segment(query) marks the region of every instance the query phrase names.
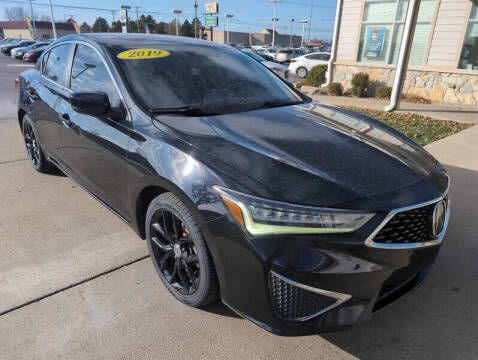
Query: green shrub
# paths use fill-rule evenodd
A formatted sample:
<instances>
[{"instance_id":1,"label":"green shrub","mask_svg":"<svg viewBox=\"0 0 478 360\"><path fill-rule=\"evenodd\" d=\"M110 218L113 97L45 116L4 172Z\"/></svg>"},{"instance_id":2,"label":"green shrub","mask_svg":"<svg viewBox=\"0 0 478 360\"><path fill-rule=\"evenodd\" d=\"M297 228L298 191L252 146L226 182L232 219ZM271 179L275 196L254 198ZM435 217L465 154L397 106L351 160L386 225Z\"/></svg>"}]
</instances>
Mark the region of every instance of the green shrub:
<instances>
[{"instance_id":1,"label":"green shrub","mask_svg":"<svg viewBox=\"0 0 478 360\"><path fill-rule=\"evenodd\" d=\"M368 96L369 79L369 75L366 73L359 73L355 74L352 80L352 94L357 97L364 97Z\"/></svg>"},{"instance_id":2,"label":"green shrub","mask_svg":"<svg viewBox=\"0 0 478 360\"><path fill-rule=\"evenodd\" d=\"M376 98L383 99L390 99L392 91L392 87L379 87L376 91L375 96Z\"/></svg>"},{"instance_id":3,"label":"green shrub","mask_svg":"<svg viewBox=\"0 0 478 360\"><path fill-rule=\"evenodd\" d=\"M317 65L312 68L308 73L306 77L306 84L310 86L313 86L318 87L325 83L326 79L326 77L327 65Z\"/></svg>"},{"instance_id":4,"label":"green shrub","mask_svg":"<svg viewBox=\"0 0 478 360\"><path fill-rule=\"evenodd\" d=\"M332 82L334 83L330 83L328 87L329 92L331 95L342 96L344 92L344 89L341 83L337 82Z\"/></svg>"}]
</instances>

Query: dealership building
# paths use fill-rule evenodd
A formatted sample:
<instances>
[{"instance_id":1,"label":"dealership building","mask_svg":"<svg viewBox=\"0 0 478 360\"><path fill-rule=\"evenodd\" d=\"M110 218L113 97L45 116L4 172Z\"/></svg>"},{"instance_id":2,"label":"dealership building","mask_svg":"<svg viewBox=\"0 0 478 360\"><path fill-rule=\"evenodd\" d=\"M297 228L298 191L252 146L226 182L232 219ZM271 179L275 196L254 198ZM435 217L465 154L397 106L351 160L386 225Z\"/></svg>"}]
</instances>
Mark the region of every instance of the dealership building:
<instances>
[{"instance_id":1,"label":"dealership building","mask_svg":"<svg viewBox=\"0 0 478 360\"><path fill-rule=\"evenodd\" d=\"M0 38L9 38L32 39L32 33L26 21L0 21ZM35 21L34 24L37 35L37 40L45 40L53 38L52 22L42 21ZM72 23L62 23L56 22L55 25L58 38L64 35L75 33L75 29Z\"/></svg>"},{"instance_id":2,"label":"dealership building","mask_svg":"<svg viewBox=\"0 0 478 360\"><path fill-rule=\"evenodd\" d=\"M403 91L405 95L416 95L434 101L441 101L454 104L478 105L478 7L471 0L422 0L420 7L406 78ZM368 72L371 82L370 91L372 95L377 88L383 86L392 86L397 63L408 5L408 0L342 0L336 25L338 37L331 81L343 83L345 89L350 89L353 75L360 72Z\"/></svg>"},{"instance_id":3,"label":"dealership building","mask_svg":"<svg viewBox=\"0 0 478 360\"><path fill-rule=\"evenodd\" d=\"M273 29L264 29L260 32L254 32L250 33L246 32L229 31L229 44L237 44L254 46L271 45L272 43L272 37ZM297 47L301 46L302 38L301 36L286 34L281 34L274 30L274 42L276 46L290 46ZM213 30L213 41L224 44L227 43L227 31L223 30ZM205 30L205 38L209 40L210 38L210 31Z\"/></svg>"}]
</instances>

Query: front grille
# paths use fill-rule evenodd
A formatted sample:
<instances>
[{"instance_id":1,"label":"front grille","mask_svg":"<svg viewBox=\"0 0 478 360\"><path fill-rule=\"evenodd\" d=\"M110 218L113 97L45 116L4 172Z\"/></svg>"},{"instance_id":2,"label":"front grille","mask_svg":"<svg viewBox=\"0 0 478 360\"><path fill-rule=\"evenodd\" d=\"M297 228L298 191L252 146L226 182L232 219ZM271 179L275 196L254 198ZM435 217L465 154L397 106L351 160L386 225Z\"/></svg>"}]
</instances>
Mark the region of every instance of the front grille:
<instances>
[{"instance_id":1,"label":"front grille","mask_svg":"<svg viewBox=\"0 0 478 360\"><path fill-rule=\"evenodd\" d=\"M272 273L270 273L270 287L272 300L276 313L280 318L288 320L305 320L315 315L333 305L338 301L334 298L333 298L302 289L289 283Z\"/></svg>"},{"instance_id":2,"label":"front grille","mask_svg":"<svg viewBox=\"0 0 478 360\"><path fill-rule=\"evenodd\" d=\"M374 242L387 244L416 243L426 242L432 240L432 237L430 233L431 227L431 217L436 204L434 202L433 204L418 208L397 213L391 219L378 233L374 238Z\"/></svg>"}]
</instances>

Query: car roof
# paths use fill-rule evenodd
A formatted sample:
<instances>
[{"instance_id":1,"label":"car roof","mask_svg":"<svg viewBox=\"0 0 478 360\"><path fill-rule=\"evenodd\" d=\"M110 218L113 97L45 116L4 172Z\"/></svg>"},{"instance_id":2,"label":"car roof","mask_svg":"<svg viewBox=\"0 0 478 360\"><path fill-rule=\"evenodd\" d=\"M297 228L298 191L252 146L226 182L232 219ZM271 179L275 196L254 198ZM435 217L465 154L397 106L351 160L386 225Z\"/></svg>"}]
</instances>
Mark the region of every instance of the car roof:
<instances>
[{"instance_id":1,"label":"car roof","mask_svg":"<svg viewBox=\"0 0 478 360\"><path fill-rule=\"evenodd\" d=\"M81 40L101 44L109 47L122 45L131 46L157 46L162 44L165 45L190 45L229 48L227 46L209 41L185 37L169 35L149 34L134 34L112 33L89 33L87 34L73 34L64 36L59 39L58 42L77 40Z\"/></svg>"}]
</instances>

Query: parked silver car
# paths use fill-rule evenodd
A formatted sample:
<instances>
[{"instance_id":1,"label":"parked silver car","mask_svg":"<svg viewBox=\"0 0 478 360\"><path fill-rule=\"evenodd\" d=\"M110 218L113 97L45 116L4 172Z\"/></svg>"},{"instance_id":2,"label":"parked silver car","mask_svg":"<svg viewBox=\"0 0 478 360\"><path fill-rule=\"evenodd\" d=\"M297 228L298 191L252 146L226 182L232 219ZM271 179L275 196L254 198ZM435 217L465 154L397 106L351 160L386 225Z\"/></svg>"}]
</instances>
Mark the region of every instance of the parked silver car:
<instances>
[{"instance_id":1,"label":"parked silver car","mask_svg":"<svg viewBox=\"0 0 478 360\"><path fill-rule=\"evenodd\" d=\"M288 63L292 59L305 54L305 51L302 49L293 48L295 49L279 49L276 57L276 61L280 63Z\"/></svg>"}]
</instances>

